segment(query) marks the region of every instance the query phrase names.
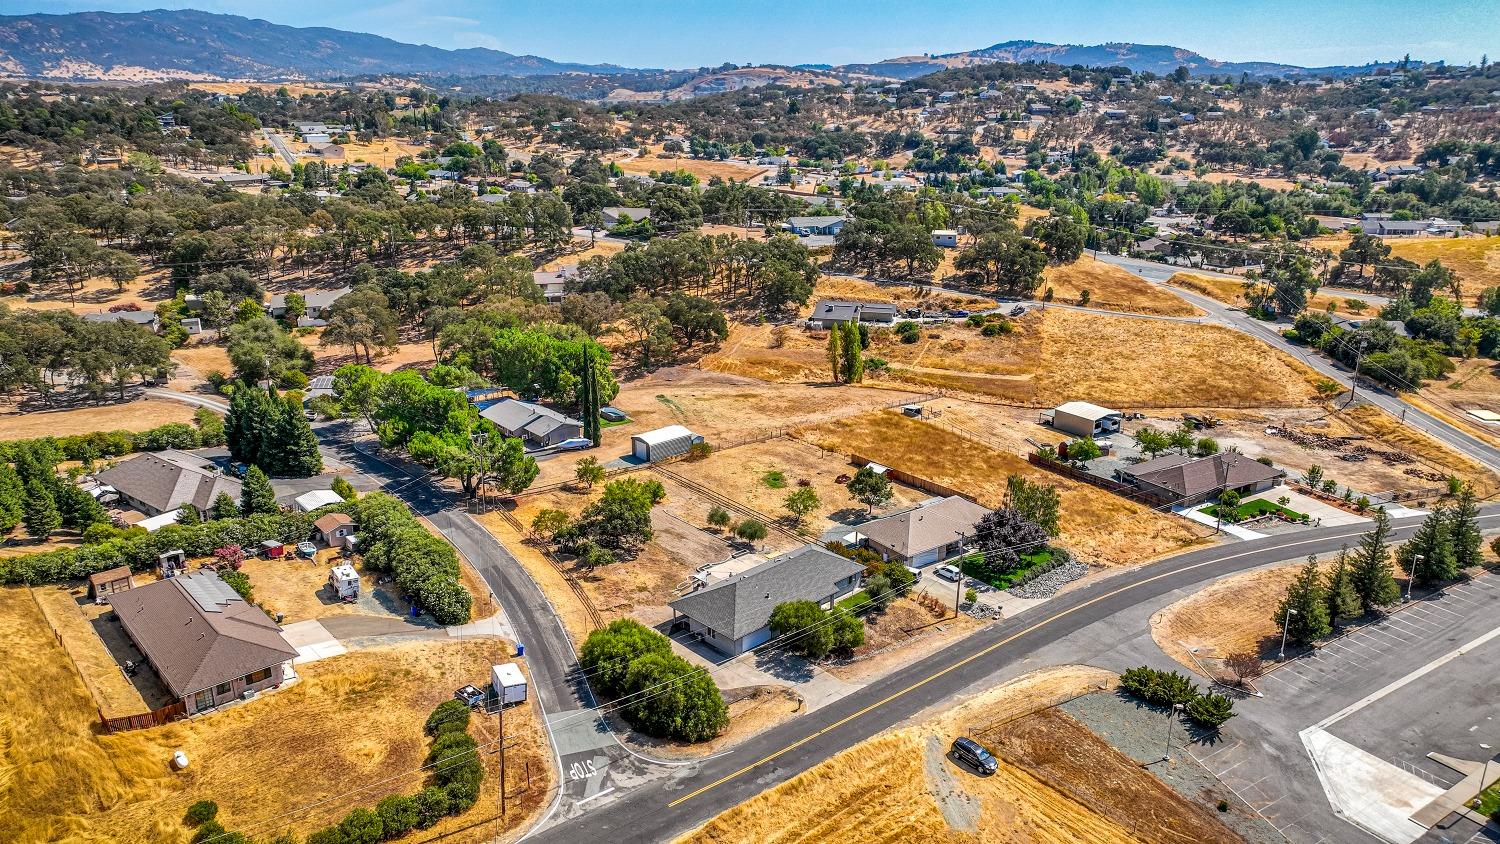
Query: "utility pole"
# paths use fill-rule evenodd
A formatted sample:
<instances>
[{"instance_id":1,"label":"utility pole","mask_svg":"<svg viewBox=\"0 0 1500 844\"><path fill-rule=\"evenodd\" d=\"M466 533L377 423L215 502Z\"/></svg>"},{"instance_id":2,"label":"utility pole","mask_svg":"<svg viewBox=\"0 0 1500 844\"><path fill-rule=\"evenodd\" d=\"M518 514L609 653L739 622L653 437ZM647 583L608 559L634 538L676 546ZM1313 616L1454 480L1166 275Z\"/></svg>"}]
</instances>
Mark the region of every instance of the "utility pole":
<instances>
[{"instance_id":1,"label":"utility pole","mask_svg":"<svg viewBox=\"0 0 1500 844\"><path fill-rule=\"evenodd\" d=\"M1356 397L1360 367L1362 362L1363 353L1366 346L1366 340L1362 337L1357 345L1356 360L1353 375L1351 382L1350 396L1344 407L1349 407L1354 401Z\"/></svg>"}]
</instances>

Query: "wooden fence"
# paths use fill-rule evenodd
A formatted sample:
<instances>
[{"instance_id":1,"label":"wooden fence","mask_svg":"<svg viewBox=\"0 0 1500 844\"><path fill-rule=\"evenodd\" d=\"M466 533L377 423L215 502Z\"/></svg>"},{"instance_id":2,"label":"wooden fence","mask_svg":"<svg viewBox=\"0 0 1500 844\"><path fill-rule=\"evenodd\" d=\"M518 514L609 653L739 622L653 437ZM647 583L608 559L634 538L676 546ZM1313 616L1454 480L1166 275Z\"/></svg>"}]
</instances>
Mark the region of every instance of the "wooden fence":
<instances>
[{"instance_id":1,"label":"wooden fence","mask_svg":"<svg viewBox=\"0 0 1500 844\"><path fill-rule=\"evenodd\" d=\"M101 709L100 714L104 732L112 733L160 726L187 717L185 702L180 700L147 713L113 718L105 718Z\"/></svg>"},{"instance_id":2,"label":"wooden fence","mask_svg":"<svg viewBox=\"0 0 1500 844\"><path fill-rule=\"evenodd\" d=\"M1168 508L1175 502L1113 480L1101 477L1073 467L1059 461L1045 458L1035 453L1027 453L1027 459L1031 464L1071 479L1094 485L1120 496L1152 508Z\"/></svg>"},{"instance_id":3,"label":"wooden fence","mask_svg":"<svg viewBox=\"0 0 1500 844\"><path fill-rule=\"evenodd\" d=\"M944 497L957 496L979 504L972 495L957 490L919 476L914 475L893 467L889 467L886 476L891 480ZM850 462L856 466L862 467L872 463L880 463L880 461L870 459L858 454L849 454Z\"/></svg>"}]
</instances>

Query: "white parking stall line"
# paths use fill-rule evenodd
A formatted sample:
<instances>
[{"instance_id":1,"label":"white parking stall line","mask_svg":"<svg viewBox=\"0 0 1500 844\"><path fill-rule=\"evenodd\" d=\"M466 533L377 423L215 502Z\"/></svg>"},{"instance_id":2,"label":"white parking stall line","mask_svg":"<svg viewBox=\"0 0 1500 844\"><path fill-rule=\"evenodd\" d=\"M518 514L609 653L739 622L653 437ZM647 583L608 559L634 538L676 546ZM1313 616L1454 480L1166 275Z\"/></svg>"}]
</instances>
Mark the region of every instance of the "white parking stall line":
<instances>
[{"instance_id":1,"label":"white parking stall line","mask_svg":"<svg viewBox=\"0 0 1500 844\"><path fill-rule=\"evenodd\" d=\"M1368 635L1375 636L1380 636L1401 645L1409 644L1409 640L1396 635L1388 631L1377 628L1371 628L1366 631Z\"/></svg>"},{"instance_id":2,"label":"white parking stall line","mask_svg":"<svg viewBox=\"0 0 1500 844\"><path fill-rule=\"evenodd\" d=\"M1439 613L1450 616L1456 620L1462 620L1466 617L1462 615L1444 607L1439 606L1433 603L1424 604L1424 608L1430 612Z\"/></svg>"},{"instance_id":3,"label":"white parking stall line","mask_svg":"<svg viewBox=\"0 0 1500 844\"><path fill-rule=\"evenodd\" d=\"M1232 750L1244 746L1244 741L1236 741L1234 745L1229 745L1214 751L1206 756L1200 758L1199 761L1202 762L1228 750Z\"/></svg>"},{"instance_id":4,"label":"white parking stall line","mask_svg":"<svg viewBox=\"0 0 1500 844\"><path fill-rule=\"evenodd\" d=\"M1418 625L1410 620L1392 618L1386 622L1403 629L1408 630L1421 636L1428 636L1436 631L1433 629L1428 629Z\"/></svg>"}]
</instances>

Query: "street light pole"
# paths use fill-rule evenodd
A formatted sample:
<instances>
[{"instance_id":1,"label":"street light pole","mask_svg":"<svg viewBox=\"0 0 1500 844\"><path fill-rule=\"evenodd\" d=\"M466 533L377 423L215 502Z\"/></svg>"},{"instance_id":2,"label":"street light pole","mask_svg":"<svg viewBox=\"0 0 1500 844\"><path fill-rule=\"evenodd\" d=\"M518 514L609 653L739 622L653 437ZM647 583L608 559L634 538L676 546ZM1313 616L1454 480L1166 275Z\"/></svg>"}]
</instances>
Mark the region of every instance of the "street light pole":
<instances>
[{"instance_id":1,"label":"street light pole","mask_svg":"<svg viewBox=\"0 0 1500 844\"><path fill-rule=\"evenodd\" d=\"M1416 578L1417 569L1424 558L1422 554L1413 554L1411 570L1408 574L1408 580L1405 601L1409 603L1411 600L1413 586Z\"/></svg>"},{"instance_id":2,"label":"street light pole","mask_svg":"<svg viewBox=\"0 0 1500 844\"><path fill-rule=\"evenodd\" d=\"M1170 760L1170 745L1173 726L1178 714L1184 710L1183 704L1174 704L1168 712L1168 719L1164 754L1160 761L1167 762Z\"/></svg>"},{"instance_id":3,"label":"street light pole","mask_svg":"<svg viewBox=\"0 0 1500 844\"><path fill-rule=\"evenodd\" d=\"M1283 637L1279 657L1279 661L1285 661L1285 652L1289 628L1290 619L1293 615L1297 615L1299 611L1289 608L1287 608L1284 624Z\"/></svg>"}]
</instances>

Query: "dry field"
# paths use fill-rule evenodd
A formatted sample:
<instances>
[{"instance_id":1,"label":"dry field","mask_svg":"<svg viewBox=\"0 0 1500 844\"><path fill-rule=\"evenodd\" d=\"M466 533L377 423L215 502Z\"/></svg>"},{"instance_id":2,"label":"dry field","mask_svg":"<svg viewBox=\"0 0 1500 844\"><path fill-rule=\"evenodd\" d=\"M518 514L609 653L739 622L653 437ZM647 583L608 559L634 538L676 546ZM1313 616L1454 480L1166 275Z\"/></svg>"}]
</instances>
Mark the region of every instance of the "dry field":
<instances>
[{"instance_id":1,"label":"dry field","mask_svg":"<svg viewBox=\"0 0 1500 844\"><path fill-rule=\"evenodd\" d=\"M196 376L199 380L205 377L211 372L218 372L229 376L234 371L225 346L198 341L171 351L171 359L179 364L178 377Z\"/></svg>"},{"instance_id":2,"label":"dry field","mask_svg":"<svg viewBox=\"0 0 1500 844\"><path fill-rule=\"evenodd\" d=\"M1080 292L1085 289L1090 292L1089 307L1133 313L1174 316L1197 316L1203 312L1179 297L1117 266L1086 256L1072 264L1049 267L1045 272L1044 287L1052 287L1056 301L1072 304L1078 303Z\"/></svg>"},{"instance_id":3,"label":"dry field","mask_svg":"<svg viewBox=\"0 0 1500 844\"><path fill-rule=\"evenodd\" d=\"M1211 171L1202 176L1202 181L1217 184L1226 184L1234 182L1249 182L1258 184L1264 188L1281 191L1289 191L1297 189L1297 183L1284 178L1260 175L1253 175L1224 171Z\"/></svg>"},{"instance_id":4,"label":"dry field","mask_svg":"<svg viewBox=\"0 0 1500 844\"><path fill-rule=\"evenodd\" d=\"M49 436L63 436L113 430L144 431L166 423L191 423L195 408L185 403L161 399L142 399L117 405L92 406L69 410L23 413L7 413L0 416L0 440L10 440Z\"/></svg>"},{"instance_id":5,"label":"dry field","mask_svg":"<svg viewBox=\"0 0 1500 844\"><path fill-rule=\"evenodd\" d=\"M1397 420L1373 406L1361 405L1339 413L1332 418L1332 433L1336 435L1358 435L1374 440L1378 446L1404 451L1413 456L1421 469L1459 476L1473 484L1481 498L1491 494L1497 490L1496 475L1469 458L1452 450L1424 434L1402 424ZM1390 488L1411 489L1439 486L1403 474L1404 483Z\"/></svg>"},{"instance_id":6,"label":"dry field","mask_svg":"<svg viewBox=\"0 0 1500 844\"><path fill-rule=\"evenodd\" d=\"M696 176L705 183L713 177L742 182L757 181L763 174L774 173L774 169L735 161L713 161L688 158L663 157L654 154L617 160L617 165L628 174L648 174L653 171L662 172L684 170Z\"/></svg>"},{"instance_id":7,"label":"dry field","mask_svg":"<svg viewBox=\"0 0 1500 844\"><path fill-rule=\"evenodd\" d=\"M1088 484L1072 481L1033 466L1017 454L1001 451L950 430L891 411L867 414L800 430L796 436L835 452L854 453L971 495L984 506L994 507L1002 503L1007 475L1018 474L1058 487L1061 498L1060 542L1087 562L1108 566L1133 565L1181 550L1201 541L1198 527L1184 520L1162 514Z\"/></svg>"},{"instance_id":8,"label":"dry field","mask_svg":"<svg viewBox=\"0 0 1500 844\"><path fill-rule=\"evenodd\" d=\"M624 250L625 246L619 242L606 240L596 240L586 245L580 241L575 244L581 248L576 251L547 260L538 267L538 271L547 271L556 270L565 265L577 264L596 256L609 256Z\"/></svg>"},{"instance_id":9,"label":"dry field","mask_svg":"<svg viewBox=\"0 0 1500 844\"><path fill-rule=\"evenodd\" d=\"M267 559L256 557L245 560L240 570L250 578L255 602L274 617L276 613L284 614L283 624L335 615L370 614L357 603L347 604L333 597L328 587L329 569L340 555L331 549L320 549L316 562L298 558ZM374 576L364 570L361 562L357 559L353 562L360 576L361 595L370 595L378 588Z\"/></svg>"},{"instance_id":10,"label":"dry field","mask_svg":"<svg viewBox=\"0 0 1500 844\"><path fill-rule=\"evenodd\" d=\"M1166 654L1192 671L1199 670L1188 650L1197 649L1201 658L1221 659L1233 653L1255 652L1268 661L1276 657L1280 641L1280 630L1273 618L1279 604L1303 563L1292 563L1257 569L1227 577L1166 607L1151 619L1151 636Z\"/></svg>"},{"instance_id":11,"label":"dry field","mask_svg":"<svg viewBox=\"0 0 1500 844\"><path fill-rule=\"evenodd\" d=\"M867 841L1026 842L1227 840L1222 826L1068 718L1018 722L1030 725L1011 748L1003 748L1001 769L993 777L979 778L955 767L944 755L952 738L971 728L1030 713L1113 682L1113 674L1075 665L1032 674L983 693L953 710L920 724L877 735L718 816L678 841L716 844ZM1090 743L1087 767L1075 761L1083 755L1058 751ZM1140 838L1129 833L1129 828L1140 828ZM1049 751L1040 737L1055 743Z\"/></svg>"},{"instance_id":12,"label":"dry field","mask_svg":"<svg viewBox=\"0 0 1500 844\"><path fill-rule=\"evenodd\" d=\"M343 145L345 160L350 163L363 162L383 168L393 168L398 157L415 157L428 148L424 145L412 144L395 138L386 138L367 143L351 142Z\"/></svg>"},{"instance_id":13,"label":"dry field","mask_svg":"<svg viewBox=\"0 0 1500 844\"><path fill-rule=\"evenodd\" d=\"M62 645L104 717L121 717L140 714L165 704L164 700L154 699L148 703L103 642L98 631L113 633L113 638L119 639L119 625L104 625L95 621L109 609L95 605L88 598L86 586L72 588L61 585L45 585L32 588L33 596L47 621L62 637ZM138 586L153 578L141 575L136 582ZM19 600L27 600L23 593Z\"/></svg>"},{"instance_id":14,"label":"dry field","mask_svg":"<svg viewBox=\"0 0 1500 844\"><path fill-rule=\"evenodd\" d=\"M1456 362L1457 370L1445 380L1431 383L1416 393L1404 395L1407 401L1494 445L1500 446L1500 424L1483 422L1469 415L1468 410L1485 410L1500 413L1500 365L1483 359Z\"/></svg>"},{"instance_id":15,"label":"dry field","mask_svg":"<svg viewBox=\"0 0 1500 844\"><path fill-rule=\"evenodd\" d=\"M717 453L702 461L674 463L669 469L750 509L790 527L789 514L783 505L786 498L806 483L819 497L822 504L803 521L800 532L812 539L828 529L862 516L866 508L852 499L836 478L842 475L853 475L857 468L848 461L848 450L827 451L807 442L788 438L747 445ZM896 496L891 507L924 501L931 494L893 483ZM769 472L782 472L784 487L769 486L765 478Z\"/></svg>"},{"instance_id":16,"label":"dry field","mask_svg":"<svg viewBox=\"0 0 1500 844\"><path fill-rule=\"evenodd\" d=\"M888 360L891 372L876 378L924 389L934 388L1041 409L1079 398L1126 410L1156 407L1247 407L1308 406L1315 398L1316 373L1288 356L1269 351L1253 338L1223 327L1049 309L1018 318L1012 335L987 338L970 326L949 324L925 329L918 344L902 344L892 332L876 331L869 355ZM704 368L773 381L826 381L825 332L791 327L735 326L722 351L703 358Z\"/></svg>"},{"instance_id":17,"label":"dry field","mask_svg":"<svg viewBox=\"0 0 1500 844\"><path fill-rule=\"evenodd\" d=\"M68 309L79 315L104 311L115 305L136 304L143 310L153 310L160 301L171 298L168 273L162 269L149 270L128 283L122 291L113 280L102 277L86 279L79 290L71 291L62 284L50 284L37 287L27 299L25 306L39 310Z\"/></svg>"},{"instance_id":18,"label":"dry field","mask_svg":"<svg viewBox=\"0 0 1500 844\"><path fill-rule=\"evenodd\" d=\"M919 307L929 310L944 310L952 308L990 307L990 301L958 293L939 292L925 287L914 287L898 284L882 285L859 279L842 276L822 276L815 287L811 300L814 304L809 306L802 315L810 315L817 300L826 298L849 299L860 301L893 303L902 308Z\"/></svg>"},{"instance_id":19,"label":"dry field","mask_svg":"<svg viewBox=\"0 0 1500 844\"><path fill-rule=\"evenodd\" d=\"M1243 307L1248 305L1243 280L1209 276L1191 272L1178 272L1166 282L1232 306ZM1308 311L1330 311L1338 313L1373 315L1377 309L1367 303L1341 295L1336 291L1328 289L1311 297L1308 302Z\"/></svg>"},{"instance_id":20,"label":"dry field","mask_svg":"<svg viewBox=\"0 0 1500 844\"><path fill-rule=\"evenodd\" d=\"M201 718L152 729L112 735L98 735L94 703L24 589L0 590L0 632L13 649L0 668L0 782L0 840L20 842L67 841L91 842L188 841L181 815L194 799L216 799L224 825L266 838L285 831L303 835L334 821L356 806L372 806L387 793L414 793L423 782L419 773L429 743L420 729L427 713L459 684L483 680L492 662L506 658L511 646L498 640L424 642L361 651L303 666L300 682L254 701ZM506 825L516 830L545 803L552 759L531 708L520 708L507 711L506 734L521 739L509 756L512 795L524 785L523 763L529 759L534 784L513 803ZM465 815L442 822L431 833L451 833L453 842L483 841L493 834L498 788L495 757L485 756L489 772L478 806ZM470 728L482 743L496 735L494 721L477 722ZM187 753L191 766L174 773L167 762L176 749ZM319 808L292 811L326 800ZM298 770L317 774L288 776Z\"/></svg>"},{"instance_id":21,"label":"dry field","mask_svg":"<svg viewBox=\"0 0 1500 844\"><path fill-rule=\"evenodd\" d=\"M1482 237L1437 237L1387 238L1383 240L1391 249L1391 255L1422 264L1437 259L1459 277L1466 306L1475 305L1478 294L1482 289L1500 284L1500 236ZM1348 233L1308 240L1307 245L1330 250L1336 253L1348 245L1351 237Z\"/></svg>"}]
</instances>

